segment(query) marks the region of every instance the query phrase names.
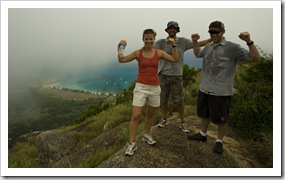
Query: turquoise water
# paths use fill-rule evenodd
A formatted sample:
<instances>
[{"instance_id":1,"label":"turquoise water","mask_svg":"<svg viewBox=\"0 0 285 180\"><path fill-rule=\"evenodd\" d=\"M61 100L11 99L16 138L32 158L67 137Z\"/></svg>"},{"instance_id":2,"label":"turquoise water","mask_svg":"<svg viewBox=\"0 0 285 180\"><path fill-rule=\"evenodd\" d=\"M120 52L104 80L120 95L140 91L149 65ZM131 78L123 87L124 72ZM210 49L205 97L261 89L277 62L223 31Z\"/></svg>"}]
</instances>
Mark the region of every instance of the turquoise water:
<instances>
[{"instance_id":1,"label":"turquoise water","mask_svg":"<svg viewBox=\"0 0 285 180\"><path fill-rule=\"evenodd\" d=\"M79 90L92 92L103 93L118 93L124 89L128 88L132 82L136 80L137 76L137 67L135 67L131 65L124 67L118 65L117 67L110 67L103 70L101 69L97 69L82 72L75 75L62 82L59 83L59 87L64 88Z\"/></svg>"},{"instance_id":2,"label":"turquoise water","mask_svg":"<svg viewBox=\"0 0 285 180\"><path fill-rule=\"evenodd\" d=\"M106 93L118 93L124 89L128 88L132 82L136 80L138 72L138 65L136 61L133 61L129 63L119 63L114 61L114 63L109 64L108 67L102 68L98 68L94 67L94 69L83 71L73 76L62 82L59 82L59 87L64 88L93 92ZM189 50L184 54L185 63L192 67L201 68L202 61L194 57L193 52Z\"/></svg>"}]
</instances>

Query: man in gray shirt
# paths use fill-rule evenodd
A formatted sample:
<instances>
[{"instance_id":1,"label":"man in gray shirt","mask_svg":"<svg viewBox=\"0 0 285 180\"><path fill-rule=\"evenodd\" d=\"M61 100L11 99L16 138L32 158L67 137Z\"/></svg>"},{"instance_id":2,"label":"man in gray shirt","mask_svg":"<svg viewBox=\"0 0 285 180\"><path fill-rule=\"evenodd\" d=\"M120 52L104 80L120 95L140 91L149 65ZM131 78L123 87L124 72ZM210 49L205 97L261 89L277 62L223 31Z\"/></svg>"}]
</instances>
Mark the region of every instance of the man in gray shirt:
<instances>
[{"instance_id":1,"label":"man in gray shirt","mask_svg":"<svg viewBox=\"0 0 285 180\"><path fill-rule=\"evenodd\" d=\"M199 133L192 135L188 135L188 139L206 142L207 138L206 134L210 122L218 125L218 132L217 139L214 146L214 151L219 154L223 154L223 138L226 133L231 99L234 93L234 80L236 68L238 61L260 61L260 56L258 51L250 37L249 32L241 32L239 38L247 43L249 50L242 48L241 45L228 41L224 38L225 28L224 24L219 21L214 21L209 26L209 31L210 36L213 41L205 46L201 51L197 42L199 38L199 34L192 34L192 40L194 44L193 48L195 56L199 58L203 57L202 73L199 88L197 107L197 114L202 120L202 125L201 130Z\"/></svg>"},{"instance_id":2,"label":"man in gray shirt","mask_svg":"<svg viewBox=\"0 0 285 180\"><path fill-rule=\"evenodd\" d=\"M168 34L168 37L165 39L161 39L155 42L154 46L156 49L160 49L170 54L172 53L172 48L168 42L168 38L174 38L177 45L179 56L179 61L174 63L165 61L163 60L159 62L158 72L160 81L161 91L161 108L163 117L159 123L157 127L165 127L167 120L167 116L169 109L168 105L168 101L170 96L174 105L174 109L178 111L181 121L180 129L184 132L188 133L189 131L185 122L184 117L184 105L183 82L183 68L184 52L192 48L193 48L193 44L191 40L183 37L177 37L176 34L181 31L178 23L174 21L169 21L165 30ZM204 41L198 42L199 46L203 46L212 40L210 39Z\"/></svg>"}]
</instances>

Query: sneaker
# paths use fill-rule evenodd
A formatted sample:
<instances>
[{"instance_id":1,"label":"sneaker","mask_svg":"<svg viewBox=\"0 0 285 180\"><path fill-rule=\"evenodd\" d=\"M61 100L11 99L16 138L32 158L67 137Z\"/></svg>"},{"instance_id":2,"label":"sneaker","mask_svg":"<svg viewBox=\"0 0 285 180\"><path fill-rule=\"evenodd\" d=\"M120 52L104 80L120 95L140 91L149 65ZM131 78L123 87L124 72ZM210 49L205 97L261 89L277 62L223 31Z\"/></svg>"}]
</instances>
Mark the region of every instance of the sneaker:
<instances>
[{"instance_id":1,"label":"sneaker","mask_svg":"<svg viewBox=\"0 0 285 180\"><path fill-rule=\"evenodd\" d=\"M189 130L187 128L187 124L184 122L182 123L181 124L179 127L183 132L188 133L189 133Z\"/></svg>"},{"instance_id":2,"label":"sneaker","mask_svg":"<svg viewBox=\"0 0 285 180\"><path fill-rule=\"evenodd\" d=\"M142 139L142 140L147 142L148 144L153 145L156 143L156 142L151 135L147 134L143 134Z\"/></svg>"},{"instance_id":3,"label":"sneaker","mask_svg":"<svg viewBox=\"0 0 285 180\"><path fill-rule=\"evenodd\" d=\"M214 149L215 152L219 154L222 154L223 152L223 143L221 142L215 142Z\"/></svg>"},{"instance_id":4,"label":"sneaker","mask_svg":"<svg viewBox=\"0 0 285 180\"><path fill-rule=\"evenodd\" d=\"M129 156L133 155L136 150L137 150L137 146L135 142L131 142L133 143L127 143L127 149L126 147L125 155L129 155Z\"/></svg>"},{"instance_id":5,"label":"sneaker","mask_svg":"<svg viewBox=\"0 0 285 180\"><path fill-rule=\"evenodd\" d=\"M158 127L162 128L166 126L167 120L164 118L163 117L159 123L158 122Z\"/></svg>"},{"instance_id":6,"label":"sneaker","mask_svg":"<svg viewBox=\"0 0 285 180\"><path fill-rule=\"evenodd\" d=\"M205 142L207 141L207 137L205 136L203 136L199 133L197 133L193 135L188 135L188 139L191 140L193 140Z\"/></svg>"}]
</instances>

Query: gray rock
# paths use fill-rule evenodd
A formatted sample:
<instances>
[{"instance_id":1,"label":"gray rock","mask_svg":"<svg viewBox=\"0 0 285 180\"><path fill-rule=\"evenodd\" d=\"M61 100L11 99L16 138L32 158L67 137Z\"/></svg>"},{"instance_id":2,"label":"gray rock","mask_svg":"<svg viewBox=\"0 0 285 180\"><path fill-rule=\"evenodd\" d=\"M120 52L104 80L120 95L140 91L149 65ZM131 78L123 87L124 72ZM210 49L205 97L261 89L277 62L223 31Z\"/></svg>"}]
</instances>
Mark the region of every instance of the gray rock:
<instances>
[{"instance_id":1,"label":"gray rock","mask_svg":"<svg viewBox=\"0 0 285 180\"><path fill-rule=\"evenodd\" d=\"M39 160L42 164L50 163L51 162L55 162L59 160L70 153L76 146L76 141L73 135L68 132L63 132L56 130L50 130L52 131L47 131L43 132L36 137L35 144L37 148Z\"/></svg>"}]
</instances>

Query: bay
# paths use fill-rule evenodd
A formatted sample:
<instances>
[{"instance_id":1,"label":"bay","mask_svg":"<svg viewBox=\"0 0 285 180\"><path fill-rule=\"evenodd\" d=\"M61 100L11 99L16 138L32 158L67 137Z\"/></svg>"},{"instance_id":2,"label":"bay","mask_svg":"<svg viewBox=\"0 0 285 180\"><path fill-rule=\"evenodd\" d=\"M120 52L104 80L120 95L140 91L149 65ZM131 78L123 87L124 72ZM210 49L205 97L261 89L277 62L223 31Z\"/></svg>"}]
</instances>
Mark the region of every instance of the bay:
<instances>
[{"instance_id":1,"label":"bay","mask_svg":"<svg viewBox=\"0 0 285 180\"><path fill-rule=\"evenodd\" d=\"M91 70L83 71L69 78L62 82L59 82L58 87L68 89L86 91L94 93L112 93L116 94L120 92L124 89L126 89L130 86L132 82L136 80L138 72L137 68L134 63L130 64L124 64L124 66L121 64L116 64L115 66L111 65L102 69L97 69L95 68Z\"/></svg>"}]
</instances>

